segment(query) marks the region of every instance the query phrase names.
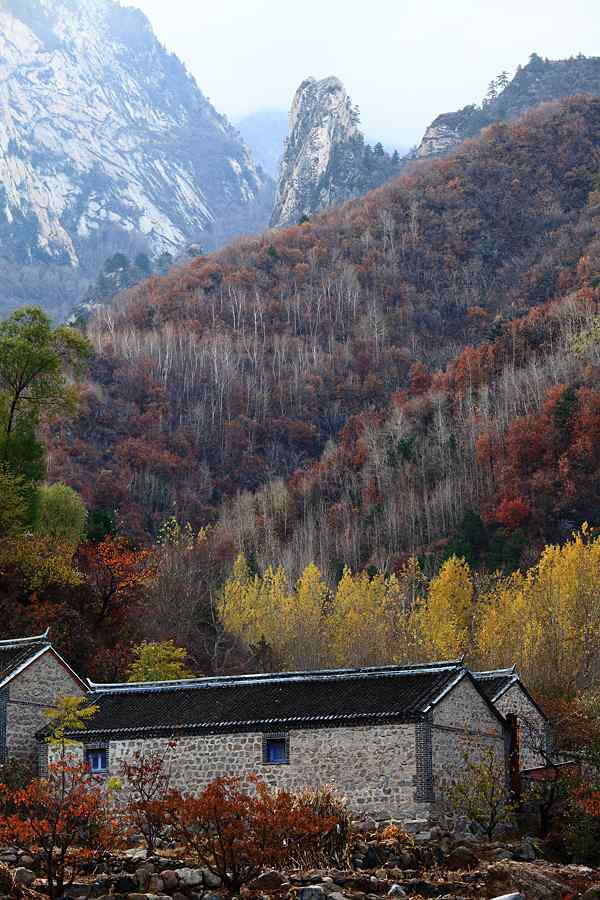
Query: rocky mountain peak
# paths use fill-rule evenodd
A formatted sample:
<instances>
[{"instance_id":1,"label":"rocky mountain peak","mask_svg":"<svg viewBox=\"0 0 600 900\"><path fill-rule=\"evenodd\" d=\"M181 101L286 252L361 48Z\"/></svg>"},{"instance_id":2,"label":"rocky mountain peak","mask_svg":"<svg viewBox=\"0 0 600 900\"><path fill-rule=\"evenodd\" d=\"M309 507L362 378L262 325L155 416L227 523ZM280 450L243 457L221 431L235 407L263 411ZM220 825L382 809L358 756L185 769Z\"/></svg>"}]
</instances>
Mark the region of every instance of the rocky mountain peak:
<instances>
[{"instance_id":1,"label":"rocky mountain peak","mask_svg":"<svg viewBox=\"0 0 600 900\"><path fill-rule=\"evenodd\" d=\"M267 224L267 202L260 204L268 181L255 166L248 149L230 123L214 109L180 61L160 45L143 13L110 0L0 0L0 257L10 266L44 265L47 279L49 264L86 269L94 275L110 251L138 252L140 241L149 253L174 252L191 241L200 241L208 250L240 231L257 230Z\"/></svg>"},{"instance_id":2,"label":"rocky mountain peak","mask_svg":"<svg viewBox=\"0 0 600 900\"><path fill-rule=\"evenodd\" d=\"M366 192L391 177L397 171L397 160L386 154L379 143L373 149L366 143L358 127L359 114L338 77L331 76L320 80L310 77L304 80L296 91L289 114L289 133L282 158L271 226L277 226L297 223L303 217Z\"/></svg>"},{"instance_id":3,"label":"rocky mountain peak","mask_svg":"<svg viewBox=\"0 0 600 900\"><path fill-rule=\"evenodd\" d=\"M427 129L421 142L414 155L419 158L441 155L450 151L465 140L476 136L485 127L496 121L509 121L515 119L527 110L546 102L558 100L581 93L600 95L600 57L586 57L582 55L562 60L544 59L534 53L524 67L519 66L512 80L503 72L491 82L486 96L480 104L472 104L460 110L438 116Z\"/></svg>"}]
</instances>

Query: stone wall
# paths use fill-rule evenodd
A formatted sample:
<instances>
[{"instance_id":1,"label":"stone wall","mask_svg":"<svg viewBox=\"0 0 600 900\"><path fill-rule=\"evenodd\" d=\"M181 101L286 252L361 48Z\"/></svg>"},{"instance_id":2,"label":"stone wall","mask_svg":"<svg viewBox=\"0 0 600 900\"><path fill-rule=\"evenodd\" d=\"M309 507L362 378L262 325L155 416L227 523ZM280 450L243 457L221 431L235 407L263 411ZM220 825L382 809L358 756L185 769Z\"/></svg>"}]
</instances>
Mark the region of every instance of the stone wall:
<instances>
[{"instance_id":1,"label":"stone wall","mask_svg":"<svg viewBox=\"0 0 600 900\"><path fill-rule=\"evenodd\" d=\"M468 678L463 678L434 708L432 716L432 765L435 797L440 798L440 786L445 779L454 779L464 766L464 751L468 750L475 755L479 747L493 746L496 750L500 766L505 770L508 762L505 746L505 728L473 684Z\"/></svg>"},{"instance_id":2,"label":"stone wall","mask_svg":"<svg viewBox=\"0 0 600 900\"><path fill-rule=\"evenodd\" d=\"M544 756L538 751L544 746L547 739L546 729L547 725L546 721L519 684L515 684L494 703L503 716L513 712L518 716L520 753L520 765L522 769L534 768L545 764Z\"/></svg>"},{"instance_id":3,"label":"stone wall","mask_svg":"<svg viewBox=\"0 0 600 900\"><path fill-rule=\"evenodd\" d=\"M38 762L38 743L35 736L37 731L47 723L42 710L53 705L61 696L83 694L81 685L60 662L52 652L49 651L33 662L10 682L6 708L6 758L15 758L28 761L35 767Z\"/></svg>"},{"instance_id":4,"label":"stone wall","mask_svg":"<svg viewBox=\"0 0 600 900\"><path fill-rule=\"evenodd\" d=\"M187 736L179 739L176 747L169 755L172 784L186 791L199 791L217 777L225 775L242 776L255 773L269 785L296 791L325 784L333 784L357 813L368 813L376 818L399 817L404 819L426 814L428 807L415 801L417 769L414 725L395 724L289 731L289 764L264 764L263 759L263 734L257 733ZM168 739L111 741L109 749L109 775L119 775L119 762L137 750L165 750Z\"/></svg>"}]
</instances>

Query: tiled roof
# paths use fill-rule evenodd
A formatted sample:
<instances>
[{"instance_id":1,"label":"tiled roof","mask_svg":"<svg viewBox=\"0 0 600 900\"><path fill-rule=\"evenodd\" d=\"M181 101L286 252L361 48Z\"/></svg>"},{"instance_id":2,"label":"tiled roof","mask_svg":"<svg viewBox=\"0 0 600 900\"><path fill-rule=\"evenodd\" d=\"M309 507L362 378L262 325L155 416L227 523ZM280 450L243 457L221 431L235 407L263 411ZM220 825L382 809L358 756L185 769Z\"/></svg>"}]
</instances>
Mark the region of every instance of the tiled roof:
<instances>
[{"instance_id":1,"label":"tiled roof","mask_svg":"<svg viewBox=\"0 0 600 900\"><path fill-rule=\"evenodd\" d=\"M193 679L175 682L111 685L91 685L90 701L99 706L99 711L89 722L85 734L91 736L122 734L167 735L181 733L207 733L220 731L271 730L280 727L293 728L394 721L416 721L456 680L470 675L459 660L439 664L334 670L235 677Z\"/></svg>"},{"instance_id":2,"label":"tiled roof","mask_svg":"<svg viewBox=\"0 0 600 900\"><path fill-rule=\"evenodd\" d=\"M491 702L495 701L506 689L520 680L515 667L508 669L502 669L483 672L471 672L477 682L480 689Z\"/></svg>"},{"instance_id":3,"label":"tiled roof","mask_svg":"<svg viewBox=\"0 0 600 900\"><path fill-rule=\"evenodd\" d=\"M0 641L0 686L6 683L11 678L31 660L50 647L47 631L44 635L27 638Z\"/></svg>"}]
</instances>

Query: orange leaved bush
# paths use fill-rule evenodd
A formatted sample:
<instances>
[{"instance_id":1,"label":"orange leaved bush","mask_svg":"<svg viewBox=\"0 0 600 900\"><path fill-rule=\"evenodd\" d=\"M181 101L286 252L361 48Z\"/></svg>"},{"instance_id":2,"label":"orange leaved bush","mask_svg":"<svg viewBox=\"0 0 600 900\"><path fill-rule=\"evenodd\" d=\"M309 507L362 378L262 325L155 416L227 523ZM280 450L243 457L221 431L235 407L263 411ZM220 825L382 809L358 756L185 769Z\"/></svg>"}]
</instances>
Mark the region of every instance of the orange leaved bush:
<instances>
[{"instance_id":1,"label":"orange leaved bush","mask_svg":"<svg viewBox=\"0 0 600 900\"><path fill-rule=\"evenodd\" d=\"M254 775L244 780L233 777L218 778L198 796L186 796L175 790L170 792L166 803L167 819L173 838L201 865L220 877L227 888L235 894L265 868L309 860L315 864L324 857L323 846L327 837L337 826L337 818L318 815L302 798L283 790L272 791Z\"/></svg>"},{"instance_id":2,"label":"orange leaved bush","mask_svg":"<svg viewBox=\"0 0 600 900\"><path fill-rule=\"evenodd\" d=\"M119 821L111 815L106 793L97 777L93 776L86 765L73 763L65 759L50 765L47 777L35 779L24 789L12 789L0 784L0 846L12 845L28 852L39 852L48 882L49 898L63 897L65 885L73 881L84 863L106 851L118 849L126 836Z\"/></svg>"}]
</instances>

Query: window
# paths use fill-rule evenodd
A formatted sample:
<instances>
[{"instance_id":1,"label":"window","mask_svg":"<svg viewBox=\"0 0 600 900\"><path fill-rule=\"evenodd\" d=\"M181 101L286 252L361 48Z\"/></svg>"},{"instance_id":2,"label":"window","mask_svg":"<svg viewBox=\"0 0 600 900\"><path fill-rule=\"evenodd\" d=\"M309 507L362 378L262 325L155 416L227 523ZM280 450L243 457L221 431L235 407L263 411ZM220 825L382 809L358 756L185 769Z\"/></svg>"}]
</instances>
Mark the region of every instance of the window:
<instances>
[{"instance_id":1,"label":"window","mask_svg":"<svg viewBox=\"0 0 600 900\"><path fill-rule=\"evenodd\" d=\"M107 772L108 768L108 750L105 748L88 748L86 751L86 761L88 765L93 773L100 773Z\"/></svg>"},{"instance_id":2,"label":"window","mask_svg":"<svg viewBox=\"0 0 600 900\"><path fill-rule=\"evenodd\" d=\"M287 764L289 761L289 738L285 735L278 735L280 736L265 737L264 746L264 764Z\"/></svg>"}]
</instances>

